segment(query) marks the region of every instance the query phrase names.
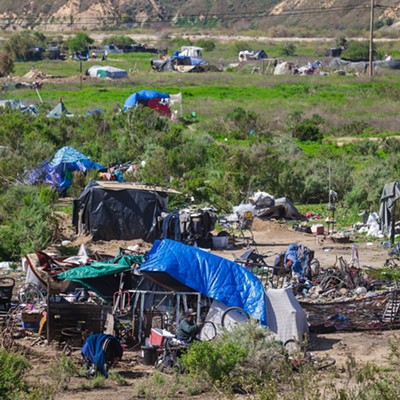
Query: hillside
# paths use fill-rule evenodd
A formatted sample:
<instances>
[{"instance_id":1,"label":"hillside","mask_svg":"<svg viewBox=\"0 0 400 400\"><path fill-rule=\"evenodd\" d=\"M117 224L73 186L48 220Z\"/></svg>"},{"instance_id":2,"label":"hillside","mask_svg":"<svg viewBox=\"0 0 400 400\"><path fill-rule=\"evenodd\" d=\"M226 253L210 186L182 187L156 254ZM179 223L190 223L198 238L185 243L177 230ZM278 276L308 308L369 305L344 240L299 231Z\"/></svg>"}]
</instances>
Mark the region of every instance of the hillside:
<instances>
[{"instance_id":1,"label":"hillside","mask_svg":"<svg viewBox=\"0 0 400 400\"><path fill-rule=\"evenodd\" d=\"M21 10L20 3L10 0L2 0L0 4L0 28L9 30L38 27L42 30L60 31L58 30L128 28L140 26L164 28L171 27L200 27L211 28L216 26L237 30L253 29L267 31L271 34L284 36L287 30L297 29L310 32L351 30L356 31L368 29L370 15L369 4L360 0L352 1L326 0L316 3L311 0L269 0L262 2L258 0L250 0L246 2L235 0L210 1L206 0L173 1L159 0L27 0ZM399 18L400 6L393 0L389 0L382 6L375 8L375 20L384 28L396 26L395 21Z\"/></svg>"}]
</instances>

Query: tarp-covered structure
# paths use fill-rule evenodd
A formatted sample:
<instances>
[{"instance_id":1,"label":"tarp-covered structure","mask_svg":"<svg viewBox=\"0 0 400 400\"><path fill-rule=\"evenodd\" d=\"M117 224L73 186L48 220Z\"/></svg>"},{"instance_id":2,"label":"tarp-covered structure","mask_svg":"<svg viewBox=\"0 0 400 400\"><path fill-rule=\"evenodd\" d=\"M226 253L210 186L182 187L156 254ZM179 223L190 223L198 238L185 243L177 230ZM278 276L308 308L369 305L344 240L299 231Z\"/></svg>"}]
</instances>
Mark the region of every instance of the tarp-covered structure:
<instances>
[{"instance_id":1,"label":"tarp-covered structure","mask_svg":"<svg viewBox=\"0 0 400 400\"><path fill-rule=\"evenodd\" d=\"M177 192L170 189L165 190L159 187L140 185L128 182L100 181L91 181L77 199L73 203L73 224L78 235L92 235L93 240L126 240L141 239L151 242L159 236L158 220L162 212L168 212L168 194Z\"/></svg>"},{"instance_id":2,"label":"tarp-covered structure","mask_svg":"<svg viewBox=\"0 0 400 400\"><path fill-rule=\"evenodd\" d=\"M379 214L380 222L380 228L383 234L387 236L391 236L392 245L394 242L394 224L395 206L397 201L400 197L400 182L391 182L385 184L382 193L381 198L381 202Z\"/></svg>"},{"instance_id":3,"label":"tarp-covered structure","mask_svg":"<svg viewBox=\"0 0 400 400\"><path fill-rule=\"evenodd\" d=\"M106 167L91 160L89 157L75 149L70 147L61 147L50 161L48 160L43 161L39 167L29 173L28 181L32 184L38 181L48 184L61 193L67 190L72 183L73 179L72 173L75 171L79 171L85 173L89 170L106 170Z\"/></svg>"},{"instance_id":4,"label":"tarp-covered structure","mask_svg":"<svg viewBox=\"0 0 400 400\"><path fill-rule=\"evenodd\" d=\"M335 58L330 61L329 66L350 69L365 71L369 68L369 61L365 60L357 61L338 58ZM400 69L400 60L386 59L388 60L377 60L372 62L373 68L383 68L396 69Z\"/></svg>"},{"instance_id":5,"label":"tarp-covered structure","mask_svg":"<svg viewBox=\"0 0 400 400\"><path fill-rule=\"evenodd\" d=\"M105 78L117 79L118 78L126 78L128 75L127 71L122 69L110 66L102 66L97 65L90 67L87 72L88 75L92 77Z\"/></svg>"},{"instance_id":6,"label":"tarp-covered structure","mask_svg":"<svg viewBox=\"0 0 400 400\"><path fill-rule=\"evenodd\" d=\"M240 51L239 54L239 61L257 60L261 60L269 58L267 54L264 50L260 49L261 50L248 50Z\"/></svg>"},{"instance_id":7,"label":"tarp-covered structure","mask_svg":"<svg viewBox=\"0 0 400 400\"><path fill-rule=\"evenodd\" d=\"M130 272L133 265L141 264L144 261L143 256L138 255L126 254L120 249L119 254L115 257L106 261L95 261L88 265L74 268L63 272L57 275L57 279L61 281L69 281L74 282L94 292L108 302L112 301L114 293L120 289L127 290L135 288L131 279L124 280L124 286L121 287L121 278L120 274L126 272Z\"/></svg>"},{"instance_id":8,"label":"tarp-covered structure","mask_svg":"<svg viewBox=\"0 0 400 400\"><path fill-rule=\"evenodd\" d=\"M125 100L124 107L124 112L130 108L134 107L139 104L153 109L161 114L163 114L169 117L171 116L171 111L169 106L169 102L170 94L164 93L148 90L141 90L143 91L136 92L131 95Z\"/></svg>"},{"instance_id":9,"label":"tarp-covered structure","mask_svg":"<svg viewBox=\"0 0 400 400\"><path fill-rule=\"evenodd\" d=\"M164 71L189 72L204 72L208 70L209 64L207 60L200 58L182 55L174 54L173 56L168 58L164 59L151 60L151 65L154 70L159 71Z\"/></svg>"},{"instance_id":10,"label":"tarp-covered structure","mask_svg":"<svg viewBox=\"0 0 400 400\"><path fill-rule=\"evenodd\" d=\"M266 291L267 305L267 314L268 328L277 335L277 339L285 343L289 340L295 340L296 342L304 340L304 335L308 333L309 329L307 321L307 317L305 312L295 297L291 288L287 287L282 289L269 289Z\"/></svg>"},{"instance_id":11,"label":"tarp-covered structure","mask_svg":"<svg viewBox=\"0 0 400 400\"><path fill-rule=\"evenodd\" d=\"M245 268L234 262L197 248L167 239L160 241L156 241L147 256L145 261L138 269L143 274L163 286L176 291L184 287L189 288L215 300L219 301L229 307L239 307L245 310L253 317L260 321L262 325L266 326L266 299L264 289L257 277Z\"/></svg>"},{"instance_id":12,"label":"tarp-covered structure","mask_svg":"<svg viewBox=\"0 0 400 400\"><path fill-rule=\"evenodd\" d=\"M293 203L285 197L275 199L273 206L267 208L261 209L256 213L257 217L262 218L276 218L281 219L279 218L290 219L298 219L303 217L299 212Z\"/></svg>"}]
</instances>

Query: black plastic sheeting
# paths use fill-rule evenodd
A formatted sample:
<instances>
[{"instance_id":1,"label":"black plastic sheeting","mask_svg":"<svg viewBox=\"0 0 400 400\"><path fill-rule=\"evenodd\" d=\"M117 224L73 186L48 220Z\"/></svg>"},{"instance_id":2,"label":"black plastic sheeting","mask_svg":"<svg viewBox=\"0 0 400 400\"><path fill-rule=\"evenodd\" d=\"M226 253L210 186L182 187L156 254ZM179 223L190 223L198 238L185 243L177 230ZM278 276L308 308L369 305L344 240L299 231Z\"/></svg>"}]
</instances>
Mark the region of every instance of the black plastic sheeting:
<instances>
[{"instance_id":1,"label":"black plastic sheeting","mask_svg":"<svg viewBox=\"0 0 400 400\"><path fill-rule=\"evenodd\" d=\"M168 212L167 208L168 200L167 194L150 190L128 189L115 189L103 188L97 182L91 181L81 194L73 203L73 221L76 231L79 235L92 235L93 240L123 240L142 239L148 242L152 242L159 237L159 231L157 221L162 211Z\"/></svg>"}]
</instances>

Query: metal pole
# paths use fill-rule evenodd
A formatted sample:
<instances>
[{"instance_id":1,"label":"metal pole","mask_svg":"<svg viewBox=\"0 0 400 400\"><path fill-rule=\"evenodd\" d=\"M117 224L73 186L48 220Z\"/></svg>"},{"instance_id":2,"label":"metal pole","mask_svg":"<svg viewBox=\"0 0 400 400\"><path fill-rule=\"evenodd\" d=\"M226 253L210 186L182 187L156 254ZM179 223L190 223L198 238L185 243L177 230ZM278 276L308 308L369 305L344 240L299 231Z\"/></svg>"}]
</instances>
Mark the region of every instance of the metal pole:
<instances>
[{"instance_id":1,"label":"metal pole","mask_svg":"<svg viewBox=\"0 0 400 400\"><path fill-rule=\"evenodd\" d=\"M372 77L373 75L373 48L374 20L374 9L375 5L374 1L376 0L371 0L370 20L370 32L369 51L369 76Z\"/></svg>"},{"instance_id":2,"label":"metal pole","mask_svg":"<svg viewBox=\"0 0 400 400\"><path fill-rule=\"evenodd\" d=\"M83 85L82 80L83 79L82 74L83 70L82 65L82 61L80 61L80 88L82 91L82 83Z\"/></svg>"}]
</instances>

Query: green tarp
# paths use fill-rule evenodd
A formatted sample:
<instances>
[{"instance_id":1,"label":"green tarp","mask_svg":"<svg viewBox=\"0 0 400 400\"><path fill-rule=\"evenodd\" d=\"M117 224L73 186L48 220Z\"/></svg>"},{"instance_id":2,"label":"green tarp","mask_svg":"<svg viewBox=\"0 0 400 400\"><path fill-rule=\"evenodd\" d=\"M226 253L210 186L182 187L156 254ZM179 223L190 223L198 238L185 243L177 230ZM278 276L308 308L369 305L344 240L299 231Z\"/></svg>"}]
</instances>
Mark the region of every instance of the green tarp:
<instances>
[{"instance_id":1,"label":"green tarp","mask_svg":"<svg viewBox=\"0 0 400 400\"><path fill-rule=\"evenodd\" d=\"M117 275L124 272L129 271L134 264L142 264L144 261L144 256L136 255L123 254L123 249L120 249L118 256L110 260L99 262L96 261L89 265L80 267L77 267L61 273L57 275L57 278L61 280L67 280L75 282L93 291L107 301L111 301L113 293L119 290L119 278L115 277Z\"/></svg>"}]
</instances>

